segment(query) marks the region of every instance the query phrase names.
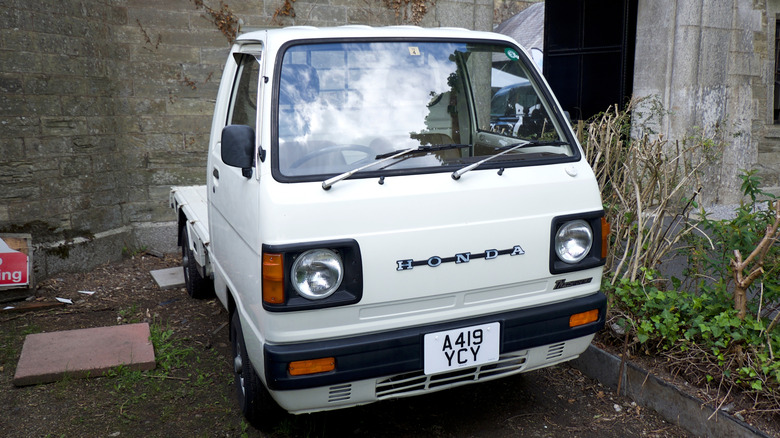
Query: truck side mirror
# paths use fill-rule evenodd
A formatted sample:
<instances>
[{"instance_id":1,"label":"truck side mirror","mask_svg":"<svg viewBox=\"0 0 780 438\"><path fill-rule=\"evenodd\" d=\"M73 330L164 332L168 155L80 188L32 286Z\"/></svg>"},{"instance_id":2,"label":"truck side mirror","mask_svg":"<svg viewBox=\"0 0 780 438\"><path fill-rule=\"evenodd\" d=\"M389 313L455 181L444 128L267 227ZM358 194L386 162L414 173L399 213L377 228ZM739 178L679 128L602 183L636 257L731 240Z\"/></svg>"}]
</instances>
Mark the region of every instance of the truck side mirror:
<instances>
[{"instance_id":1,"label":"truck side mirror","mask_svg":"<svg viewBox=\"0 0 780 438\"><path fill-rule=\"evenodd\" d=\"M222 129L221 144L221 157L223 162L230 166L242 169L242 175L246 178L251 178L253 165L254 165L255 133L252 127L244 125L228 125Z\"/></svg>"}]
</instances>

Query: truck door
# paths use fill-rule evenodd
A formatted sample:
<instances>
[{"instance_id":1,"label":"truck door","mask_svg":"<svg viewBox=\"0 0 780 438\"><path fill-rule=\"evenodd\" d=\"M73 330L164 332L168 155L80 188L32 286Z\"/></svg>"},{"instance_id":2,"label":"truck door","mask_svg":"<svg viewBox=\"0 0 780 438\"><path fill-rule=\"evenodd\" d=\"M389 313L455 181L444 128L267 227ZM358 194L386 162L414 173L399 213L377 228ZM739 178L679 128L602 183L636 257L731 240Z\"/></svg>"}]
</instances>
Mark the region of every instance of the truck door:
<instances>
[{"instance_id":1,"label":"truck door","mask_svg":"<svg viewBox=\"0 0 780 438\"><path fill-rule=\"evenodd\" d=\"M212 252L215 268L225 275L229 287L239 288L247 285L229 284L233 282L255 281L244 274L240 276L232 275L230 271L237 270L248 271L247 262L253 259L260 247L258 233L258 219L259 205L258 201L259 177L256 164L249 176L245 175L240 168L232 167L222 162L221 149L221 130L228 125L245 125L257 129L259 93L258 82L261 60L260 52L250 54L236 53L229 62L235 61L235 74L226 107L226 114L218 126L215 122L213 128L210 167L208 171L209 213ZM257 132L255 138L255 157L257 157Z\"/></svg>"}]
</instances>

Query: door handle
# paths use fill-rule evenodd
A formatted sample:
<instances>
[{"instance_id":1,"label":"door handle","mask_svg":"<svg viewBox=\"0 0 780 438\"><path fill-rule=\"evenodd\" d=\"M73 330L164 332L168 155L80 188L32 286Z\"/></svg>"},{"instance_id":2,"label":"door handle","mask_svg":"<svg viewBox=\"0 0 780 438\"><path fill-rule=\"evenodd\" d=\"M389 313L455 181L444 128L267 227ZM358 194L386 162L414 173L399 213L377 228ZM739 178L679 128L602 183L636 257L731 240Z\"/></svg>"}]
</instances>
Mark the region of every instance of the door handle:
<instances>
[{"instance_id":1,"label":"door handle","mask_svg":"<svg viewBox=\"0 0 780 438\"><path fill-rule=\"evenodd\" d=\"M219 179L219 172L217 168L214 168L212 174L215 177L213 178Z\"/></svg>"}]
</instances>

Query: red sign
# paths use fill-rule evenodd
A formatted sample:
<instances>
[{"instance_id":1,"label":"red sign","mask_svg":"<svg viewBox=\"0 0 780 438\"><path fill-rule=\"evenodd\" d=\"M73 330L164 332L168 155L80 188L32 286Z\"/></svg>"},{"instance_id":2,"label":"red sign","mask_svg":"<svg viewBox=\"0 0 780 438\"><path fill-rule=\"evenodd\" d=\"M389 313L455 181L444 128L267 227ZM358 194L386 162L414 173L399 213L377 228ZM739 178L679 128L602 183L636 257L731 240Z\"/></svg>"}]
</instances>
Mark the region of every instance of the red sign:
<instances>
[{"instance_id":1,"label":"red sign","mask_svg":"<svg viewBox=\"0 0 780 438\"><path fill-rule=\"evenodd\" d=\"M24 286L28 284L28 255L21 252L11 249L5 241L0 238L0 286Z\"/></svg>"}]
</instances>

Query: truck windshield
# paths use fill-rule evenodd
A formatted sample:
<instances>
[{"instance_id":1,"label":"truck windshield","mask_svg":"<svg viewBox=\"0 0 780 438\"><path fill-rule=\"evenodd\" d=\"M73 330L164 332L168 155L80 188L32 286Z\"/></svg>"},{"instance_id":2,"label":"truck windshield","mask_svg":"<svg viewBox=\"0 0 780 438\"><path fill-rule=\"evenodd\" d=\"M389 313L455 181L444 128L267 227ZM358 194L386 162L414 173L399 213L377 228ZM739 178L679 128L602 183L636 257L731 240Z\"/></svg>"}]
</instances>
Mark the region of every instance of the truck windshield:
<instances>
[{"instance_id":1,"label":"truck windshield","mask_svg":"<svg viewBox=\"0 0 780 438\"><path fill-rule=\"evenodd\" d=\"M288 180L310 180L366 168L354 177L452 171L483 161L479 168L526 166L571 160L576 150L537 80L530 72L530 64L518 48L503 43L413 42L391 42L306 43L290 46L284 53L276 71L277 79L274 143L274 171L277 177ZM507 146L528 141L528 147L516 148L506 154ZM389 159L395 152L416 149Z\"/></svg>"}]
</instances>

